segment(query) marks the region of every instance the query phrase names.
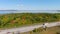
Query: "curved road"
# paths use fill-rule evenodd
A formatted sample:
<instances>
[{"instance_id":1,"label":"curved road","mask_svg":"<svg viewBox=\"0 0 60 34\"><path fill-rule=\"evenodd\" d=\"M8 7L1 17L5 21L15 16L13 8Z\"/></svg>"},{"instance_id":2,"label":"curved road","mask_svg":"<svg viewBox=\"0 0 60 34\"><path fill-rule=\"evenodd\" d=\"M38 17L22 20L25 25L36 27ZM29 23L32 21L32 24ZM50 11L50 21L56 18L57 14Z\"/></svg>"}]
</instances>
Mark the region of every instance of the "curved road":
<instances>
[{"instance_id":1,"label":"curved road","mask_svg":"<svg viewBox=\"0 0 60 34\"><path fill-rule=\"evenodd\" d=\"M19 31L21 33L31 31L35 29L36 28L42 27L42 24L38 25L36 25L23 27L10 29L2 30L1 30L0 34L6 34L7 32L15 32ZM51 23L46 23L44 24L48 27L51 27L60 25L60 22L53 22ZM11 34L12 33L10 33L10 34Z\"/></svg>"}]
</instances>

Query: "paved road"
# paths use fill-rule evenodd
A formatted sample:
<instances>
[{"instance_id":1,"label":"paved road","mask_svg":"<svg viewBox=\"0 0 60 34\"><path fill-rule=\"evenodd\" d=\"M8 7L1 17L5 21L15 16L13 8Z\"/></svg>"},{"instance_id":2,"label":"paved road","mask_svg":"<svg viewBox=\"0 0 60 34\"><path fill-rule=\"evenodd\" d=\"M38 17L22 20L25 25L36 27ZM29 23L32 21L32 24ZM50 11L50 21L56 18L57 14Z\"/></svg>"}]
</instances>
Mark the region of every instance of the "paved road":
<instances>
[{"instance_id":1,"label":"paved road","mask_svg":"<svg viewBox=\"0 0 60 34\"><path fill-rule=\"evenodd\" d=\"M10 29L2 30L1 30L0 34L6 34L7 32L15 32L19 31L21 33L30 31L36 28L42 27L42 24L38 25L36 25L23 27ZM55 26L60 25L60 22L54 22L50 23L46 23L44 24L48 27L52 27ZM11 34L13 33L9 33Z\"/></svg>"}]
</instances>

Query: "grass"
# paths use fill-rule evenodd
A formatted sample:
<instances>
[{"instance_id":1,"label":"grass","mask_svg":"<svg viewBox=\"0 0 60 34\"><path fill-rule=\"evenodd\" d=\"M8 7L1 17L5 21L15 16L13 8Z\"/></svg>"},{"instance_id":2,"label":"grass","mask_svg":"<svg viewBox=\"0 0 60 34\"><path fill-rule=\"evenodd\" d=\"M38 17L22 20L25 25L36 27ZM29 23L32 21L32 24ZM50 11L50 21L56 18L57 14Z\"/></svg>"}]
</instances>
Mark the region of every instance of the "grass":
<instances>
[{"instance_id":1,"label":"grass","mask_svg":"<svg viewBox=\"0 0 60 34\"><path fill-rule=\"evenodd\" d=\"M42 29L44 28L40 28L36 30L35 28L36 31L32 31L23 33L20 34L60 34L60 26L57 26L53 27L47 28L46 32L45 30Z\"/></svg>"}]
</instances>

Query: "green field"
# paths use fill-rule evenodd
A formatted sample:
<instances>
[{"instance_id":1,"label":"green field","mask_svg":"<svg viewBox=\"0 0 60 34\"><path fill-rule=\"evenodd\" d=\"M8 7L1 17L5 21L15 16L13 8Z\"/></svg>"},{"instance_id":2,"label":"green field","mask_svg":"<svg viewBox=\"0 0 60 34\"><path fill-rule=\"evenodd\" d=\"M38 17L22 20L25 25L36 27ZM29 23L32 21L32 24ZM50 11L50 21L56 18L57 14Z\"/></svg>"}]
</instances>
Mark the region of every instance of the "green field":
<instances>
[{"instance_id":1,"label":"green field","mask_svg":"<svg viewBox=\"0 0 60 34\"><path fill-rule=\"evenodd\" d=\"M43 28L39 28L29 32L21 33L22 34L60 34L60 26L54 26L56 27L51 27L47 28L46 32L44 29L43 31Z\"/></svg>"},{"instance_id":2,"label":"green field","mask_svg":"<svg viewBox=\"0 0 60 34\"><path fill-rule=\"evenodd\" d=\"M0 29L5 28L11 28L24 26L36 24L40 23L49 22L55 22L60 21L60 13L13 13L9 14L0 14Z\"/></svg>"}]
</instances>

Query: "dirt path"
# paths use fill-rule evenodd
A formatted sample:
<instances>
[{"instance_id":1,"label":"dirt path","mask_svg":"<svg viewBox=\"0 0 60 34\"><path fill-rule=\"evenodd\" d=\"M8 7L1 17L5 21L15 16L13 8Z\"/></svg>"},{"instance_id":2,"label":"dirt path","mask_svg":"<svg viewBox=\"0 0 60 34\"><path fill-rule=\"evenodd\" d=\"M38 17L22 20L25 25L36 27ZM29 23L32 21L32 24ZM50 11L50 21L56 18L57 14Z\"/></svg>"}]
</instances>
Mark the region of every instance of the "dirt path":
<instances>
[{"instance_id":1,"label":"dirt path","mask_svg":"<svg viewBox=\"0 0 60 34\"><path fill-rule=\"evenodd\" d=\"M11 29L1 30L0 34L6 34L7 32L15 32L19 31L21 33L30 31L36 28L42 27L42 24L38 25L30 26L25 27L15 28ZM60 22L53 22L51 23L45 23L47 27L51 27L55 26L60 25ZM10 34L11 34L12 33L10 33Z\"/></svg>"}]
</instances>

